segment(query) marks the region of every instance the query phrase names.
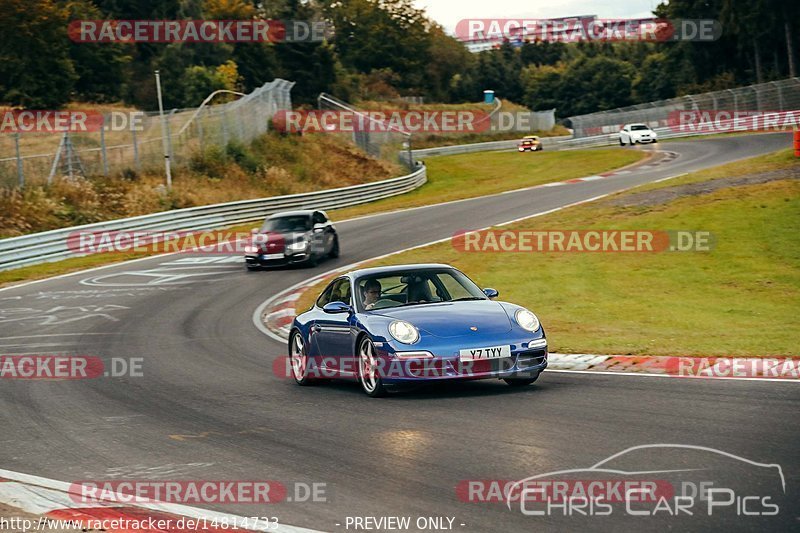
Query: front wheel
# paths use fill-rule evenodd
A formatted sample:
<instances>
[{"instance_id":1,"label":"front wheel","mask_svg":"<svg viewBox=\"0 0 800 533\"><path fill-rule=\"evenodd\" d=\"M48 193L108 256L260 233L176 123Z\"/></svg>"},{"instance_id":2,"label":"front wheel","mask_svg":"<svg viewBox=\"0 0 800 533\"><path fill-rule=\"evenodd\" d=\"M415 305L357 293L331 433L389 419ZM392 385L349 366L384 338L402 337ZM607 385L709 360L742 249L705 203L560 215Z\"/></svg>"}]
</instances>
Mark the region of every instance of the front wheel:
<instances>
[{"instance_id":1,"label":"front wheel","mask_svg":"<svg viewBox=\"0 0 800 533\"><path fill-rule=\"evenodd\" d=\"M308 368L308 358L306 348L301 334L295 330L290 340L289 345L291 369L292 375L298 385L306 386L315 382L309 375Z\"/></svg>"},{"instance_id":2,"label":"front wheel","mask_svg":"<svg viewBox=\"0 0 800 533\"><path fill-rule=\"evenodd\" d=\"M334 235L334 239L333 244L331 250L328 255L331 258L335 258L339 257L340 251L339 246L338 235Z\"/></svg>"},{"instance_id":3,"label":"front wheel","mask_svg":"<svg viewBox=\"0 0 800 533\"><path fill-rule=\"evenodd\" d=\"M381 397L386 395L387 391L382 382L380 375L380 370L373 343L369 338L364 337L359 344L358 357L359 355L358 375L360 383L364 392L371 397Z\"/></svg>"}]
</instances>

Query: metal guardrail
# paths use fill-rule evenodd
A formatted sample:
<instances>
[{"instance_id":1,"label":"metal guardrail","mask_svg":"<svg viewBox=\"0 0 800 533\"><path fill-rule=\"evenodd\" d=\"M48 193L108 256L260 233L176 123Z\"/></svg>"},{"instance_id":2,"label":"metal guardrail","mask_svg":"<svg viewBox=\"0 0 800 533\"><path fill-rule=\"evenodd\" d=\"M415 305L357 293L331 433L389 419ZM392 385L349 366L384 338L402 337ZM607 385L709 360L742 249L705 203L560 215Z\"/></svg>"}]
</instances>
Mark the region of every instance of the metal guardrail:
<instances>
[{"instance_id":1,"label":"metal guardrail","mask_svg":"<svg viewBox=\"0 0 800 533\"><path fill-rule=\"evenodd\" d=\"M280 211L294 209L336 209L398 195L418 188L427 181L426 167L418 162L417 169L407 175L376 182L320 191L188 208L54 230L0 240L0 271L53 261L79 255L68 247L68 236L77 232L122 231L197 231L221 228L262 219L269 215Z\"/></svg>"},{"instance_id":2,"label":"metal guardrail","mask_svg":"<svg viewBox=\"0 0 800 533\"><path fill-rule=\"evenodd\" d=\"M412 152L415 159L422 159L426 157L444 155L451 155L489 151L516 149L521 139L509 139L511 140L494 141L461 145L447 146L413 150ZM543 144L544 148L558 148L560 143L571 138L568 136L561 136L557 137L539 137Z\"/></svg>"}]
</instances>

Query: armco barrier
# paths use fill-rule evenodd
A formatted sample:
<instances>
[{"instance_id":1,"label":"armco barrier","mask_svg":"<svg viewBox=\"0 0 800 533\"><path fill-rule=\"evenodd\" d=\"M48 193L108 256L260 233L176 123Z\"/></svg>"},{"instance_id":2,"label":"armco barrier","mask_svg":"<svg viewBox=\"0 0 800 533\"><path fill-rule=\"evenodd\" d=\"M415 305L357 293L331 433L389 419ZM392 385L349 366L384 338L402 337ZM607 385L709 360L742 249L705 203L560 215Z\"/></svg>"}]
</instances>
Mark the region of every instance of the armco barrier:
<instances>
[{"instance_id":1,"label":"armco barrier","mask_svg":"<svg viewBox=\"0 0 800 533\"><path fill-rule=\"evenodd\" d=\"M335 209L359 204L404 193L419 187L427 181L426 167L419 162L415 171L407 175L377 182L300 194L273 197L181 209L105 222L77 226L0 240L0 271L62 259L75 253L67 247L67 238L70 233L81 231L194 231L214 229L259 220L279 211L293 209Z\"/></svg>"},{"instance_id":2,"label":"armco barrier","mask_svg":"<svg viewBox=\"0 0 800 533\"><path fill-rule=\"evenodd\" d=\"M494 151L516 149L520 141L519 137L518 139L495 141L462 145L447 146L413 150L412 152L415 159L422 159L426 157L444 155L451 155L489 151ZM557 148L561 142L572 138L568 136L560 136L558 137L540 137L544 148ZM525 134L520 133L520 138Z\"/></svg>"}]
</instances>

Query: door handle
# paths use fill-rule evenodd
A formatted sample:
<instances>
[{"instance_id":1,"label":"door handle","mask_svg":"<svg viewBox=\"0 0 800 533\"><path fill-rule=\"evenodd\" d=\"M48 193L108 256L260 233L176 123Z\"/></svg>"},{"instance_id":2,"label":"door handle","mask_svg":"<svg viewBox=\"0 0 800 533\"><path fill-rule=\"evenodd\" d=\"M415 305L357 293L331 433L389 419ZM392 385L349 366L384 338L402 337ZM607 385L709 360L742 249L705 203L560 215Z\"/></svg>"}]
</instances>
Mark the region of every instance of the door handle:
<instances>
[{"instance_id":1,"label":"door handle","mask_svg":"<svg viewBox=\"0 0 800 533\"><path fill-rule=\"evenodd\" d=\"M317 332L321 331L321 326L315 324L315 325L312 326L311 329L312 332Z\"/></svg>"}]
</instances>

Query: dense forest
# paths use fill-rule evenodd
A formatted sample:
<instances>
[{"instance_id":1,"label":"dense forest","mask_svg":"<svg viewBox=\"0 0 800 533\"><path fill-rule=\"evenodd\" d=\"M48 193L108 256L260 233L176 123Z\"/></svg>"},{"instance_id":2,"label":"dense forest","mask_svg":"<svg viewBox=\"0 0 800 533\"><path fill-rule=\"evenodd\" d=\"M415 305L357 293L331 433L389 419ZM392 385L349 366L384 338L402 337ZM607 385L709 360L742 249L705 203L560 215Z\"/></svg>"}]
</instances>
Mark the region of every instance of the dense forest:
<instances>
[{"instance_id":1,"label":"dense forest","mask_svg":"<svg viewBox=\"0 0 800 533\"><path fill-rule=\"evenodd\" d=\"M407 0L79 0L0 0L0 27L4 28L0 49L0 104L37 109L57 108L69 102L121 102L151 111L156 105L153 70L161 69L166 107L196 107L212 90L224 88L247 92L277 76L297 82L292 97L296 104L312 104L320 91L330 92L346 100L395 98L399 96L421 96L430 102L469 102L479 100L483 89L493 88L499 96L538 109L556 108L562 117L680 95L796 76L796 38L800 25L800 2L777 0L673 0L657 7L655 15L673 19L713 18L722 24L723 36L714 42L620 43L529 43L519 47L507 45L474 55ZM334 33L332 39L309 43L221 43L117 44L72 42L67 33L69 21L81 19L225 19L246 20L259 18L327 21Z\"/></svg>"}]
</instances>

